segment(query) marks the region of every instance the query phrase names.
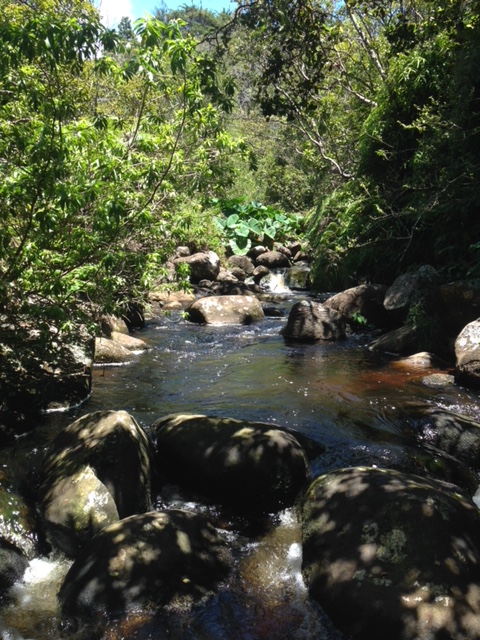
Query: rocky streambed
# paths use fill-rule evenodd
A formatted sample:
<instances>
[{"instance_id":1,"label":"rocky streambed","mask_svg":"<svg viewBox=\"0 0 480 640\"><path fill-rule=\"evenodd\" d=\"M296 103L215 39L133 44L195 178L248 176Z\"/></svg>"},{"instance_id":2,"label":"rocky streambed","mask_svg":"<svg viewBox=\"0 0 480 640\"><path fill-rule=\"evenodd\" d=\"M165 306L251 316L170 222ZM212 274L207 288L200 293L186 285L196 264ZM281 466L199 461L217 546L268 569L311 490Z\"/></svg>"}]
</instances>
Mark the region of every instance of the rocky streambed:
<instances>
[{"instance_id":1,"label":"rocky streambed","mask_svg":"<svg viewBox=\"0 0 480 640\"><path fill-rule=\"evenodd\" d=\"M285 638L444 638L467 639L480 637L480 523L477 502L480 432L477 392L461 385L454 362L444 363L425 353L410 357L374 347L372 328L352 331L349 324L359 293L378 300L378 291L361 290L325 304L306 295L286 296L270 302L279 312L229 324L195 323L180 310L152 318L137 336L146 344L123 366L96 365L91 399L70 414L51 414L1 452L1 499L2 638L133 638L240 638L244 640Z\"/></svg>"}]
</instances>

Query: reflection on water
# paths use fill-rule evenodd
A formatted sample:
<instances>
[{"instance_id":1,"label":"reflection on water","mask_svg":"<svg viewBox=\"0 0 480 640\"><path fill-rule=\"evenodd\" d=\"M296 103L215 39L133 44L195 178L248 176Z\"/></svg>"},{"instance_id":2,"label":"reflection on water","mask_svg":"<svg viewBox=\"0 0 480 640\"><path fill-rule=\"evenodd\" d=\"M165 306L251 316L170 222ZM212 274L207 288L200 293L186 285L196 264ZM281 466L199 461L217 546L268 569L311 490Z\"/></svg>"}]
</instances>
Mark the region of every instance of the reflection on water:
<instances>
[{"instance_id":1,"label":"reflection on water","mask_svg":"<svg viewBox=\"0 0 480 640\"><path fill-rule=\"evenodd\" d=\"M314 474L349 465L405 466L409 442L403 408L408 403L435 405L479 418L476 397L455 386L429 387L423 383L424 376L437 370L414 367L394 367L390 359L368 351L369 335L350 336L345 342L300 345L285 342L279 333L286 318L269 318L248 327L196 326L174 315L151 324L140 336L151 346L132 366L96 368L92 398L83 406L67 415L49 415L32 434L18 440L12 448L0 452L0 467L34 488L43 450L61 428L84 413L104 409L124 409L131 413L148 432L153 422L163 415L176 412L206 414L272 422L301 431L327 448L312 465ZM56 607L56 591L68 566L64 559L35 559L23 583L13 590L14 602L2 612L0 639L55 640L85 638L152 640L166 639L261 640L322 638L332 640L341 638L315 604L307 597L300 572L301 554L299 525L295 511L289 510L260 534L248 534L227 516L213 511L208 514L222 529L237 553L235 573L216 598L188 613L179 611L151 617L144 612L130 614L120 621L103 621L102 629L65 632ZM158 508L176 506L197 510L206 507L187 502L173 492L159 497Z\"/></svg>"}]
</instances>

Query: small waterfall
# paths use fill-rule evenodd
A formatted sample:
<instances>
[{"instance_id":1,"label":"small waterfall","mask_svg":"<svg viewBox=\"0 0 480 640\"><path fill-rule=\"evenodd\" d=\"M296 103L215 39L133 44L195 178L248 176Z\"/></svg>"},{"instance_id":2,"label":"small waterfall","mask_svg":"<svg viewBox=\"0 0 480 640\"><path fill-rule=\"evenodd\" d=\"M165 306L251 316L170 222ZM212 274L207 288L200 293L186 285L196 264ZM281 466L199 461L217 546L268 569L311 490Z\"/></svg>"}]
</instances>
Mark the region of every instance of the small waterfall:
<instances>
[{"instance_id":1,"label":"small waterfall","mask_svg":"<svg viewBox=\"0 0 480 640\"><path fill-rule=\"evenodd\" d=\"M275 270L272 270L268 275L263 278L261 282L261 286L271 293L280 294L284 294L291 293L290 288L286 285L285 281L286 269L279 269Z\"/></svg>"},{"instance_id":2,"label":"small waterfall","mask_svg":"<svg viewBox=\"0 0 480 640\"><path fill-rule=\"evenodd\" d=\"M31 560L22 580L14 585L11 591L12 603L2 611L3 620L0 624L0 639L5 640L21 640L35 638L35 640L42 640L59 639L59 627L60 613L58 607L57 592L71 563L62 556L52 558L35 558Z\"/></svg>"}]
</instances>

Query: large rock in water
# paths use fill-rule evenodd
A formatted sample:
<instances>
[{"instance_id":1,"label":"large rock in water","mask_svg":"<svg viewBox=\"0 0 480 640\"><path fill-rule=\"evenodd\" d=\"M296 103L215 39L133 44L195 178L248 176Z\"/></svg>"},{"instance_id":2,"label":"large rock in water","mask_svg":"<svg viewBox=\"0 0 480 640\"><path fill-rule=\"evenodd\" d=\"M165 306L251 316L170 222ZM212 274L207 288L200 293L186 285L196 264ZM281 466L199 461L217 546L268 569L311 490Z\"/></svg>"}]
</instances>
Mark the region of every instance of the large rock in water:
<instances>
[{"instance_id":1,"label":"large rock in water","mask_svg":"<svg viewBox=\"0 0 480 640\"><path fill-rule=\"evenodd\" d=\"M0 600L8 589L13 583L21 578L28 564L28 560L32 559L37 551L37 534L35 521L32 512L17 491L0 473Z\"/></svg>"},{"instance_id":2,"label":"large rock in water","mask_svg":"<svg viewBox=\"0 0 480 640\"><path fill-rule=\"evenodd\" d=\"M241 295L221 295L219 296L209 296L200 298L187 307L188 316L191 321L199 323L214 324L249 324L254 321L264 319L264 313L260 302L255 296Z\"/></svg>"},{"instance_id":3,"label":"large rock in water","mask_svg":"<svg viewBox=\"0 0 480 640\"><path fill-rule=\"evenodd\" d=\"M384 299L387 288L385 285L375 284L364 284L343 291L329 298L323 303L325 307L334 309L350 320L355 320L355 316L358 314L364 318L368 323L378 327L385 327L387 324L387 312L383 304Z\"/></svg>"},{"instance_id":4,"label":"large rock in water","mask_svg":"<svg viewBox=\"0 0 480 640\"><path fill-rule=\"evenodd\" d=\"M405 422L409 421L413 427L415 436L424 444L430 445L454 457L475 471L480 471L480 423L467 416L428 405L422 406L413 406L409 409L408 405L401 410L405 417Z\"/></svg>"},{"instance_id":5,"label":"large rock in water","mask_svg":"<svg viewBox=\"0 0 480 640\"><path fill-rule=\"evenodd\" d=\"M345 322L342 316L338 311L328 308L317 302L309 300L302 300L293 305L288 317L287 324L282 333L285 338L301 341L332 340L337 340L345 338Z\"/></svg>"},{"instance_id":6,"label":"large rock in water","mask_svg":"<svg viewBox=\"0 0 480 640\"><path fill-rule=\"evenodd\" d=\"M422 334L414 327L407 324L403 326L388 332L373 340L369 345L369 350L392 354L408 356L416 353L425 348L425 344L422 341Z\"/></svg>"},{"instance_id":7,"label":"large rock in water","mask_svg":"<svg viewBox=\"0 0 480 640\"><path fill-rule=\"evenodd\" d=\"M72 555L103 527L121 518L150 510L152 497L151 480L153 453L152 446L145 433L131 416L125 411L104 411L85 415L64 429L55 439L47 452L43 465L43 481L39 491L40 508L51 540L67 554Z\"/></svg>"},{"instance_id":8,"label":"large rock in water","mask_svg":"<svg viewBox=\"0 0 480 640\"><path fill-rule=\"evenodd\" d=\"M156 433L157 449L162 469L172 481L201 493L228 506L254 513L263 512L274 512L292 505L309 477L309 467L304 449L293 435L275 425L264 423L242 421L231 418L218 418L201 415L172 415L159 419L153 426Z\"/></svg>"},{"instance_id":9,"label":"large rock in water","mask_svg":"<svg viewBox=\"0 0 480 640\"><path fill-rule=\"evenodd\" d=\"M127 518L105 528L85 547L68 572L60 591L59 597L64 613L72 615L89 615L96 612L115 614L137 608L157 610L180 598L197 600L211 593L219 582L227 576L230 568L230 557L223 539L210 522L201 515L181 510L172 510L163 512L151 512Z\"/></svg>"},{"instance_id":10,"label":"large rock in water","mask_svg":"<svg viewBox=\"0 0 480 640\"><path fill-rule=\"evenodd\" d=\"M455 378L457 383L476 389L480 389L480 319L468 324L460 333L455 342L455 351L456 361Z\"/></svg>"},{"instance_id":11,"label":"large rock in water","mask_svg":"<svg viewBox=\"0 0 480 640\"><path fill-rule=\"evenodd\" d=\"M23 317L10 319L0 314L0 376L2 397L0 403L0 429L4 424L15 431L16 425L24 431L28 428L28 417L49 410L66 409L80 404L88 398L91 392L94 346L94 338L83 325L73 326L69 331L64 331L53 325ZM24 422L26 427L22 429Z\"/></svg>"},{"instance_id":12,"label":"large rock in water","mask_svg":"<svg viewBox=\"0 0 480 640\"><path fill-rule=\"evenodd\" d=\"M341 630L356 640L423 640L440 639L471 640L480 638L480 514L474 503L455 492L450 485L391 470L359 467L338 470L317 478L306 493L303 504L303 574L310 593Z\"/></svg>"}]
</instances>

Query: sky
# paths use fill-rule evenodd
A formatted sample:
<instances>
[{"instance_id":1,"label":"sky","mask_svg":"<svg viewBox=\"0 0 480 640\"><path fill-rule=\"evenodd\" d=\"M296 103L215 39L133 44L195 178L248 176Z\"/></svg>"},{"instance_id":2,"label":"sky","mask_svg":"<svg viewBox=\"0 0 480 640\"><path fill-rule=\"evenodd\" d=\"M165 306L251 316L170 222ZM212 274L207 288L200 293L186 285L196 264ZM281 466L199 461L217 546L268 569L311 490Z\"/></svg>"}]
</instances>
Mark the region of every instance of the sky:
<instances>
[{"instance_id":1,"label":"sky","mask_svg":"<svg viewBox=\"0 0 480 640\"><path fill-rule=\"evenodd\" d=\"M103 22L110 27L114 27L123 16L129 17L132 21L147 14L152 15L155 7L161 4L161 0L98 0L93 4L98 7L103 18ZM233 0L165 0L166 6L172 10L185 5L193 4L215 12L221 12L223 9L232 11L237 5Z\"/></svg>"}]
</instances>

